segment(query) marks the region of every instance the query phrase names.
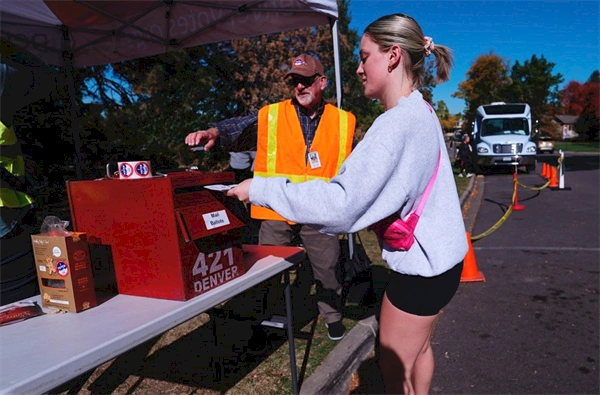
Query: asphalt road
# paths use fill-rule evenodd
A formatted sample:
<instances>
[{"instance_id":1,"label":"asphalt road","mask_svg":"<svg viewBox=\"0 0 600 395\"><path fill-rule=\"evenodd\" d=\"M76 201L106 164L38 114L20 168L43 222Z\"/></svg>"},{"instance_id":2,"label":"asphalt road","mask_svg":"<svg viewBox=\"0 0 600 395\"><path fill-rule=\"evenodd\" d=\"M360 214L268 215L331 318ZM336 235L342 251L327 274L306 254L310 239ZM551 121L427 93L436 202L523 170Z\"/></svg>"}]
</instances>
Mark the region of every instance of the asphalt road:
<instances>
[{"instance_id":1,"label":"asphalt road","mask_svg":"<svg viewBox=\"0 0 600 395\"><path fill-rule=\"evenodd\" d=\"M600 394L598 362L600 358L599 335L600 201L600 156L596 154L567 154L564 160L566 190L518 188L518 202L525 210L512 212L496 230L473 243L477 267L485 276L485 282L462 282L453 300L443 311L435 331L433 342L436 361L436 368L431 389L431 394ZM502 218L511 202L513 190L513 174L509 171L477 177L469 203L473 238L484 234ZM351 389L349 393L381 393L383 389L373 359L364 361L358 369L358 388ZM516 175L519 182L530 187L540 187L547 181L540 176L543 161L557 166L557 155L540 155L536 173Z\"/></svg>"}]
</instances>

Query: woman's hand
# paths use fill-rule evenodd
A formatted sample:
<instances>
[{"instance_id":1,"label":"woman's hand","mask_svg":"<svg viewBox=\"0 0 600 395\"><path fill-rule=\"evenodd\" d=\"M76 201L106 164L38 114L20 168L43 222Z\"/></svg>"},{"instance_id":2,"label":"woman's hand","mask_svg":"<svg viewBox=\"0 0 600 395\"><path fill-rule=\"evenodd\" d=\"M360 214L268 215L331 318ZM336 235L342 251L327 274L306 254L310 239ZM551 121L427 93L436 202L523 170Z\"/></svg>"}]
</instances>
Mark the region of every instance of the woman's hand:
<instances>
[{"instance_id":1,"label":"woman's hand","mask_svg":"<svg viewBox=\"0 0 600 395\"><path fill-rule=\"evenodd\" d=\"M252 178L245 180L239 184L235 187L227 191L226 195L230 197L236 197L241 201L245 203L249 203L249 190L252 182Z\"/></svg>"}]
</instances>

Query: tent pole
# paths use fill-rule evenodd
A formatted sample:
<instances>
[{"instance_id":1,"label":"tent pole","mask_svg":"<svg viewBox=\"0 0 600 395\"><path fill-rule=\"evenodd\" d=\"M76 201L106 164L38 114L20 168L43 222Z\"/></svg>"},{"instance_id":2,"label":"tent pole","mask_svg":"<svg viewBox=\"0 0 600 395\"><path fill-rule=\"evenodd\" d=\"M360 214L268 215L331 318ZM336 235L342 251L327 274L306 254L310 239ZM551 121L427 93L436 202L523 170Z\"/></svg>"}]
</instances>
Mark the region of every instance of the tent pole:
<instances>
[{"instance_id":1,"label":"tent pole","mask_svg":"<svg viewBox=\"0 0 600 395\"><path fill-rule=\"evenodd\" d=\"M339 38L338 19L333 20L332 29L333 45L334 55L334 64L336 84L337 104L337 108L342 108L342 90L341 67L339 45ZM354 252L354 234L348 234L349 256L352 260Z\"/></svg>"},{"instance_id":2,"label":"tent pole","mask_svg":"<svg viewBox=\"0 0 600 395\"><path fill-rule=\"evenodd\" d=\"M74 162L76 174L76 178L79 180L83 179L82 170L81 150L80 129L78 115L78 107L76 101L75 87L73 73L74 73L73 56L68 44L70 40L67 27L63 27L63 45L64 49L63 54L63 58L65 61L67 78L69 101L69 111L71 122L71 128L74 145Z\"/></svg>"},{"instance_id":3,"label":"tent pole","mask_svg":"<svg viewBox=\"0 0 600 395\"><path fill-rule=\"evenodd\" d=\"M341 71L341 67L339 49L339 38L338 21L337 19L333 21L332 28L333 45L334 57L334 64L336 84L337 106L338 108L342 108L342 88Z\"/></svg>"},{"instance_id":4,"label":"tent pole","mask_svg":"<svg viewBox=\"0 0 600 395\"><path fill-rule=\"evenodd\" d=\"M72 67L67 71L68 77L69 102L70 101L69 109L71 120L71 125L72 133L75 149L75 166L76 176L79 181L83 178L82 172L81 149L80 130L77 107L76 102L75 104L76 99L73 74L73 69Z\"/></svg>"}]
</instances>

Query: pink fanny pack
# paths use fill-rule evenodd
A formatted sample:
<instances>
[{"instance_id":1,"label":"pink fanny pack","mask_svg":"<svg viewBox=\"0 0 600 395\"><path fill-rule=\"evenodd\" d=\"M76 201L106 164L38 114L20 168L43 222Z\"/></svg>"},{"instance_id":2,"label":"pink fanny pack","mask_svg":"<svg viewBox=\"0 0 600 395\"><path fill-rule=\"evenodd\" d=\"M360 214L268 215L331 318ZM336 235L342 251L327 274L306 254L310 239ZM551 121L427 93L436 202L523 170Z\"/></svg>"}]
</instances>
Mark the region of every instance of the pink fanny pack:
<instances>
[{"instance_id":1,"label":"pink fanny pack","mask_svg":"<svg viewBox=\"0 0 600 395\"><path fill-rule=\"evenodd\" d=\"M425 204L432 189L439 167L441 156L440 152L435 170L431 179L428 184L420 202L416 210L409 215L406 220L398 219L399 214L392 215L368 227L373 232L386 243L396 250L404 251L408 251L414 243L414 232Z\"/></svg>"}]
</instances>

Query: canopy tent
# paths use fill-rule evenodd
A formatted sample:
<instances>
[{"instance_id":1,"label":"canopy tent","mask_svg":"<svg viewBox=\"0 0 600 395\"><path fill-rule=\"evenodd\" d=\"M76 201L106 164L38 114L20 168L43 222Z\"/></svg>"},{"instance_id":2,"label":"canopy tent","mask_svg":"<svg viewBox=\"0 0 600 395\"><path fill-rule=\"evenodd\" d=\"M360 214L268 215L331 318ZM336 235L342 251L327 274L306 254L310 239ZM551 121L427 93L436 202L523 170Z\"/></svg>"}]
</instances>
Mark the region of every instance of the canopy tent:
<instances>
[{"instance_id":1,"label":"canopy tent","mask_svg":"<svg viewBox=\"0 0 600 395\"><path fill-rule=\"evenodd\" d=\"M337 0L121 0L13 0L0 2L0 38L29 52L48 64L72 69L78 67L106 64L150 56L174 50L227 40L327 24L331 26L333 39L337 102L341 106L341 77L337 26L338 10ZM73 136L76 149L76 161L77 177L81 178L78 122L73 108ZM74 87L71 73L69 84L70 94L74 97Z\"/></svg>"},{"instance_id":2,"label":"canopy tent","mask_svg":"<svg viewBox=\"0 0 600 395\"><path fill-rule=\"evenodd\" d=\"M73 66L78 67L105 64L150 56L172 50L227 40L326 24L338 18L336 0L261 0L257 1L241 0L120 0L116 1L82 0L72 1L58 0L13 0L0 2L1 37L29 51L49 64L63 66L66 56L72 56Z\"/></svg>"}]
</instances>

